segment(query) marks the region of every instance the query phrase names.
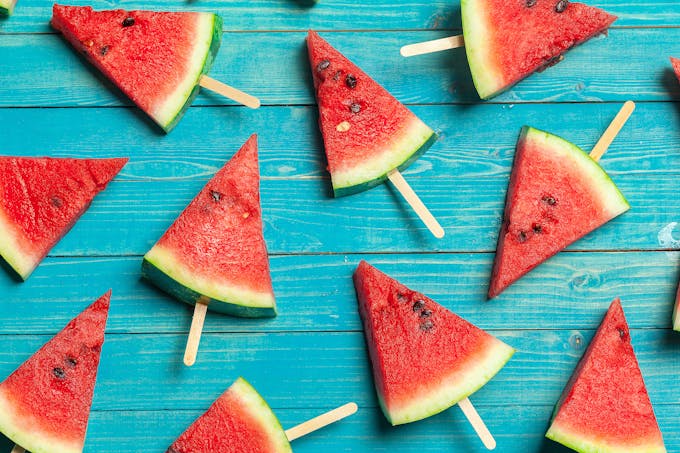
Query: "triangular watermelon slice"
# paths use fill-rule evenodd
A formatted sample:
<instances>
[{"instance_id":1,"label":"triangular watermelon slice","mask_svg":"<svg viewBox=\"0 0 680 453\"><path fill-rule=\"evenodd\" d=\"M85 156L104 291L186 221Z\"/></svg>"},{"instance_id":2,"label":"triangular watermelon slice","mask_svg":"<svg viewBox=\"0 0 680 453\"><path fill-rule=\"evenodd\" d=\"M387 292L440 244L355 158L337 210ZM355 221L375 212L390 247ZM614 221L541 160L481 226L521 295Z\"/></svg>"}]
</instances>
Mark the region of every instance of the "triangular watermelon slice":
<instances>
[{"instance_id":1,"label":"triangular watermelon slice","mask_svg":"<svg viewBox=\"0 0 680 453\"><path fill-rule=\"evenodd\" d=\"M488 294L489 298L495 297L511 284L538 265L572 243L629 209L629 205L619 190L599 164L577 146L557 136L529 127L524 127L519 138L508 189L504 216L499 235L497 251Z\"/></svg>"},{"instance_id":2,"label":"triangular watermelon slice","mask_svg":"<svg viewBox=\"0 0 680 453\"><path fill-rule=\"evenodd\" d=\"M461 0L461 11L466 51L475 86L481 99L490 99L536 71L557 63L567 50L607 30L617 18L600 9L565 0Z\"/></svg>"},{"instance_id":3,"label":"triangular watermelon slice","mask_svg":"<svg viewBox=\"0 0 680 453\"><path fill-rule=\"evenodd\" d=\"M190 304L200 300L214 310L233 315L249 317L275 316L276 310L266 246L263 235L263 224L260 204L257 138L254 134L224 167L213 177L148 253L144 256L143 269L144 276L166 291L180 300Z\"/></svg>"},{"instance_id":4,"label":"triangular watermelon slice","mask_svg":"<svg viewBox=\"0 0 680 453\"><path fill-rule=\"evenodd\" d=\"M582 453L598 452L621 453L639 452L662 453L666 450L631 342L630 333L620 301L616 299L612 303L600 327L565 388L556 408L551 425L546 436L551 439Z\"/></svg>"},{"instance_id":5,"label":"triangular watermelon slice","mask_svg":"<svg viewBox=\"0 0 680 453\"><path fill-rule=\"evenodd\" d=\"M83 159L35 157L0 157L0 254L24 281L33 271L52 248L71 228L89 206L93 199L121 169L127 163L128 158L108 159Z\"/></svg>"},{"instance_id":6,"label":"triangular watermelon slice","mask_svg":"<svg viewBox=\"0 0 680 453\"><path fill-rule=\"evenodd\" d=\"M0 16L9 16L12 14L17 0L0 0Z\"/></svg>"},{"instance_id":7,"label":"triangular watermelon slice","mask_svg":"<svg viewBox=\"0 0 680 453\"><path fill-rule=\"evenodd\" d=\"M187 429L168 449L167 453L292 453L287 437L278 420L265 401L245 379L239 378L231 387L214 402L212 406Z\"/></svg>"},{"instance_id":8,"label":"triangular watermelon slice","mask_svg":"<svg viewBox=\"0 0 680 453\"><path fill-rule=\"evenodd\" d=\"M162 128L168 132L175 126L198 93L200 78L209 71L220 45L222 34L222 21L220 17L212 13L135 11L115 10L93 11L92 7L68 6L54 4L51 25L63 34L66 39Z\"/></svg>"},{"instance_id":9,"label":"triangular watermelon slice","mask_svg":"<svg viewBox=\"0 0 680 453\"><path fill-rule=\"evenodd\" d=\"M45 453L49 452L70 453L82 452L83 448L101 353L110 301L110 290L86 309L0 384L0 431L18 445L34 453Z\"/></svg>"},{"instance_id":10,"label":"triangular watermelon slice","mask_svg":"<svg viewBox=\"0 0 680 453\"><path fill-rule=\"evenodd\" d=\"M314 32L310 30L307 40L309 56L319 110L319 122L323 137L328 164L335 196L350 195L373 187L383 182L392 169L403 170L424 153L437 138L436 134L416 116L381 86Z\"/></svg>"},{"instance_id":11,"label":"triangular watermelon slice","mask_svg":"<svg viewBox=\"0 0 680 453\"><path fill-rule=\"evenodd\" d=\"M367 342L373 367L374 379L380 403L386 417L394 425L404 424L425 418L443 411L476 391L489 381L501 369L514 353L514 349L456 315L427 297L404 286L362 260L355 272L354 281Z\"/></svg>"},{"instance_id":12,"label":"triangular watermelon slice","mask_svg":"<svg viewBox=\"0 0 680 453\"><path fill-rule=\"evenodd\" d=\"M680 81L680 59L678 59L671 57L670 59L675 73L679 81Z\"/></svg>"}]
</instances>

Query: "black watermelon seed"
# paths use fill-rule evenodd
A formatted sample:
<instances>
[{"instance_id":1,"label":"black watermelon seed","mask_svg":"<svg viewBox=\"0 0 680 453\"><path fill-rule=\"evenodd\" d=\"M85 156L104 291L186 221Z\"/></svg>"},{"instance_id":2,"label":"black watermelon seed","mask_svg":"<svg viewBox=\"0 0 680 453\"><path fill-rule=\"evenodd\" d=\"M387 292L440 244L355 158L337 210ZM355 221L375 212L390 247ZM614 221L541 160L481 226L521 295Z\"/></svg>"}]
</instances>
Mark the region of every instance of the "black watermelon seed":
<instances>
[{"instance_id":1,"label":"black watermelon seed","mask_svg":"<svg viewBox=\"0 0 680 453\"><path fill-rule=\"evenodd\" d=\"M73 368L77 365L77 361L75 358L71 357L67 357L65 361L66 363L69 367Z\"/></svg>"},{"instance_id":2,"label":"black watermelon seed","mask_svg":"<svg viewBox=\"0 0 680 453\"><path fill-rule=\"evenodd\" d=\"M210 192L212 198L214 202L219 202L223 196L220 192L212 190Z\"/></svg>"},{"instance_id":3,"label":"black watermelon seed","mask_svg":"<svg viewBox=\"0 0 680 453\"><path fill-rule=\"evenodd\" d=\"M535 224L532 226L532 230L537 234L542 232L542 226L539 224Z\"/></svg>"},{"instance_id":4,"label":"black watermelon seed","mask_svg":"<svg viewBox=\"0 0 680 453\"><path fill-rule=\"evenodd\" d=\"M555 198L551 196L544 196L542 199L544 202L551 206L553 206L557 204L557 202Z\"/></svg>"},{"instance_id":5,"label":"black watermelon seed","mask_svg":"<svg viewBox=\"0 0 680 453\"><path fill-rule=\"evenodd\" d=\"M134 25L135 21L134 18L130 17L127 17L123 20L122 25L124 27L129 27L133 25Z\"/></svg>"},{"instance_id":6,"label":"black watermelon seed","mask_svg":"<svg viewBox=\"0 0 680 453\"><path fill-rule=\"evenodd\" d=\"M430 320L426 320L426 321L420 324L420 329L423 331L427 332L431 330L434 326L433 322Z\"/></svg>"},{"instance_id":7,"label":"black watermelon seed","mask_svg":"<svg viewBox=\"0 0 680 453\"><path fill-rule=\"evenodd\" d=\"M569 3L568 0L561 0L556 4L555 9L556 13L560 13L564 12L567 8Z\"/></svg>"},{"instance_id":8,"label":"black watermelon seed","mask_svg":"<svg viewBox=\"0 0 680 453\"><path fill-rule=\"evenodd\" d=\"M405 301L406 299L406 297L404 293L398 292L397 295L397 299L401 302Z\"/></svg>"},{"instance_id":9,"label":"black watermelon seed","mask_svg":"<svg viewBox=\"0 0 680 453\"><path fill-rule=\"evenodd\" d=\"M53 370L53 372L54 376L60 379L64 379L66 375L64 370L63 369L59 367L55 367Z\"/></svg>"},{"instance_id":10,"label":"black watermelon seed","mask_svg":"<svg viewBox=\"0 0 680 453\"><path fill-rule=\"evenodd\" d=\"M50 201L53 206L59 208L63 205L63 203L62 199L57 196L53 196Z\"/></svg>"},{"instance_id":11,"label":"black watermelon seed","mask_svg":"<svg viewBox=\"0 0 680 453\"><path fill-rule=\"evenodd\" d=\"M537 0L526 0L526 6L528 7L532 7L536 5Z\"/></svg>"},{"instance_id":12,"label":"black watermelon seed","mask_svg":"<svg viewBox=\"0 0 680 453\"><path fill-rule=\"evenodd\" d=\"M619 328L616 330L618 330L620 338L625 338L626 333L624 329Z\"/></svg>"},{"instance_id":13,"label":"black watermelon seed","mask_svg":"<svg viewBox=\"0 0 680 453\"><path fill-rule=\"evenodd\" d=\"M527 235L524 231L520 231L518 235L518 239L520 243L524 243L527 239Z\"/></svg>"},{"instance_id":14,"label":"black watermelon seed","mask_svg":"<svg viewBox=\"0 0 680 453\"><path fill-rule=\"evenodd\" d=\"M432 311L428 309L423 309L420 314L420 317L423 318L427 318L431 316L432 315Z\"/></svg>"},{"instance_id":15,"label":"black watermelon seed","mask_svg":"<svg viewBox=\"0 0 680 453\"><path fill-rule=\"evenodd\" d=\"M423 300L419 299L420 300L416 300L412 307L414 312L420 311L421 310L425 307L425 303Z\"/></svg>"},{"instance_id":16,"label":"black watermelon seed","mask_svg":"<svg viewBox=\"0 0 680 453\"><path fill-rule=\"evenodd\" d=\"M103 46L100 50L100 54L103 56L105 56L108 52L110 48L107 44L106 46Z\"/></svg>"},{"instance_id":17,"label":"black watermelon seed","mask_svg":"<svg viewBox=\"0 0 680 453\"><path fill-rule=\"evenodd\" d=\"M327 69L330 65L330 61L328 60L322 60L317 66L317 71L320 72L321 72Z\"/></svg>"},{"instance_id":18,"label":"black watermelon seed","mask_svg":"<svg viewBox=\"0 0 680 453\"><path fill-rule=\"evenodd\" d=\"M358 113L361 111L361 107L360 105L356 103L352 103L350 106L350 111L353 113Z\"/></svg>"},{"instance_id":19,"label":"black watermelon seed","mask_svg":"<svg viewBox=\"0 0 680 453\"><path fill-rule=\"evenodd\" d=\"M357 80L356 77L350 74L348 74L345 79L345 82L347 86L351 89L355 88L357 84Z\"/></svg>"}]
</instances>

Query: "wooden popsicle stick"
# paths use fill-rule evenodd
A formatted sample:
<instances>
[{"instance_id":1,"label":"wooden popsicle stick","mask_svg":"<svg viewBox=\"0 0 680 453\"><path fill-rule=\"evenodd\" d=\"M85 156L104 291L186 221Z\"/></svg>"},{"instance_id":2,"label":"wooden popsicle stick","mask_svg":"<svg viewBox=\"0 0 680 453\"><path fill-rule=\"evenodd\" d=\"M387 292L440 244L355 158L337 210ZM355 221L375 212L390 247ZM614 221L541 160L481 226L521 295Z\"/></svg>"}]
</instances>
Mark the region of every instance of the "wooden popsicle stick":
<instances>
[{"instance_id":1,"label":"wooden popsicle stick","mask_svg":"<svg viewBox=\"0 0 680 453\"><path fill-rule=\"evenodd\" d=\"M223 96L233 100L248 107L255 109L259 108L261 104L259 99L230 86L225 84L206 75L202 75L199 81L200 86L215 92Z\"/></svg>"},{"instance_id":2,"label":"wooden popsicle stick","mask_svg":"<svg viewBox=\"0 0 680 453\"><path fill-rule=\"evenodd\" d=\"M11 453L25 453L26 451L26 450L18 445L15 445L13 449L12 448Z\"/></svg>"},{"instance_id":3,"label":"wooden popsicle stick","mask_svg":"<svg viewBox=\"0 0 680 453\"><path fill-rule=\"evenodd\" d=\"M474 407L468 398L466 398L458 402L458 405L487 449L492 450L496 448L496 442L490 432Z\"/></svg>"},{"instance_id":4,"label":"wooden popsicle stick","mask_svg":"<svg viewBox=\"0 0 680 453\"><path fill-rule=\"evenodd\" d=\"M400 50L401 56L408 57L425 54L462 47L464 46L464 39L463 34L419 43L402 46Z\"/></svg>"},{"instance_id":5,"label":"wooden popsicle stick","mask_svg":"<svg viewBox=\"0 0 680 453\"><path fill-rule=\"evenodd\" d=\"M439 239L443 238L445 233L442 227L406 181L398 170L397 168L388 173L388 179L392 182L423 222L434 236Z\"/></svg>"},{"instance_id":6,"label":"wooden popsicle stick","mask_svg":"<svg viewBox=\"0 0 680 453\"><path fill-rule=\"evenodd\" d=\"M184 363L187 366L193 366L195 362L201 337L208 306L207 301L200 299L196 302L190 330L185 350Z\"/></svg>"},{"instance_id":7,"label":"wooden popsicle stick","mask_svg":"<svg viewBox=\"0 0 680 453\"><path fill-rule=\"evenodd\" d=\"M358 408L356 403L352 402L339 407L305 422L285 431L287 437L289 441L293 441L308 434L349 416L357 412Z\"/></svg>"},{"instance_id":8,"label":"wooden popsicle stick","mask_svg":"<svg viewBox=\"0 0 680 453\"><path fill-rule=\"evenodd\" d=\"M605 153L635 109L635 103L632 101L627 101L620 110L609 126L590 153L590 157L597 162Z\"/></svg>"}]
</instances>

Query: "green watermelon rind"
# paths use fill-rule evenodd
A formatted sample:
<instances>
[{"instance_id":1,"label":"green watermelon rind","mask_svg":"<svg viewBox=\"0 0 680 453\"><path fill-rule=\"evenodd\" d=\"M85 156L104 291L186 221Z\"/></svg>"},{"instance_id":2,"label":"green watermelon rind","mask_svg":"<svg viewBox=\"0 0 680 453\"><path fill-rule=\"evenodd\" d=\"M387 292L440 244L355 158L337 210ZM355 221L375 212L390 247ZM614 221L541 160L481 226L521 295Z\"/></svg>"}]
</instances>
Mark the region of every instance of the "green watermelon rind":
<instances>
[{"instance_id":1,"label":"green watermelon rind","mask_svg":"<svg viewBox=\"0 0 680 453\"><path fill-rule=\"evenodd\" d=\"M22 253L22 248L19 244L15 231L11 224L7 219L5 214L0 207L0 238L0 255L16 275L20 278L25 281L37 267L41 260L41 258L36 259L32 258L28 253Z\"/></svg>"},{"instance_id":2,"label":"green watermelon rind","mask_svg":"<svg viewBox=\"0 0 680 453\"><path fill-rule=\"evenodd\" d=\"M251 414L259 421L261 426L266 429L269 439L275 443L275 453L292 453L292 449L282 426L280 422L268 404L249 382L240 376L232 385L228 391L233 391L245 402L245 406L252 410Z\"/></svg>"},{"instance_id":3,"label":"green watermelon rind","mask_svg":"<svg viewBox=\"0 0 680 453\"><path fill-rule=\"evenodd\" d=\"M431 147L438 137L434 131L417 117L413 117L412 121L404 126L398 138L383 147L383 152L372 150L370 154L379 156L368 162L357 165L350 169L342 171L334 171L331 176L334 194L335 197L346 196L362 192L381 184L386 180L389 172L395 169L402 171L408 167Z\"/></svg>"},{"instance_id":4,"label":"green watermelon rind","mask_svg":"<svg viewBox=\"0 0 680 453\"><path fill-rule=\"evenodd\" d=\"M676 297L676 301L674 307L672 319L673 319L673 330L678 331L680 332L680 287L679 285Z\"/></svg>"},{"instance_id":5,"label":"green watermelon rind","mask_svg":"<svg viewBox=\"0 0 680 453\"><path fill-rule=\"evenodd\" d=\"M488 54L489 47L488 42L490 38L487 32L491 27L481 22L486 16L481 6L482 2L478 0L461 0L461 11L465 50L475 87L481 99L489 99L501 93L505 89L497 82L504 78L495 70L497 66L491 63L491 58Z\"/></svg>"},{"instance_id":6,"label":"green watermelon rind","mask_svg":"<svg viewBox=\"0 0 680 453\"><path fill-rule=\"evenodd\" d=\"M210 42L206 53L202 61L195 65L195 76L187 76L193 81L190 92L182 94L181 99L181 103L171 103L167 108L161 109L153 115L155 120L166 133L171 131L181 119L193 102L200 90L200 80L203 75L207 75L220 48L223 30L223 22L221 16L214 14L209 14L212 18L212 24L205 28L211 27L210 33L205 35L210 36ZM161 118L167 118L165 121ZM209 13L202 13L207 15Z\"/></svg>"},{"instance_id":7,"label":"green watermelon rind","mask_svg":"<svg viewBox=\"0 0 680 453\"><path fill-rule=\"evenodd\" d=\"M6 16L6 17L10 16L13 12L16 2L16 0L0 0L0 17Z\"/></svg>"},{"instance_id":8,"label":"green watermelon rind","mask_svg":"<svg viewBox=\"0 0 680 453\"><path fill-rule=\"evenodd\" d=\"M440 387L432 390L429 395L414 397L414 402L401 409L389 411L381 395L378 395L379 402L388 421L394 426L418 421L442 412L473 394L482 387L500 371L515 353L515 349L495 338L491 338L492 344L481 353L468 359L471 366L465 368L462 373L456 373L448 379L444 379Z\"/></svg>"},{"instance_id":9,"label":"green watermelon rind","mask_svg":"<svg viewBox=\"0 0 680 453\"><path fill-rule=\"evenodd\" d=\"M41 426L39 421L34 419L31 414L26 414L22 411L18 411L11 402L10 397L0 390L0 431L8 438L16 444L33 453L81 453L83 448L82 444L78 442L74 443L65 442L59 438L47 433L37 433L37 427Z\"/></svg>"},{"instance_id":10,"label":"green watermelon rind","mask_svg":"<svg viewBox=\"0 0 680 453\"><path fill-rule=\"evenodd\" d=\"M181 264L181 260L170 251L156 244L144 257L142 267L142 275L169 294L188 304L193 305L199 300L207 304L210 310L234 316L250 318L273 317L277 314L274 298L272 294L251 291L243 287L212 284Z\"/></svg>"},{"instance_id":11,"label":"green watermelon rind","mask_svg":"<svg viewBox=\"0 0 680 453\"><path fill-rule=\"evenodd\" d=\"M632 445L628 444L616 445L597 438L589 438L583 433L570 432L568 429L561 429L553 423L547 432L546 437L565 446L581 453L628 453L633 451L636 453L666 453L666 448L662 445L655 443Z\"/></svg>"},{"instance_id":12,"label":"green watermelon rind","mask_svg":"<svg viewBox=\"0 0 680 453\"><path fill-rule=\"evenodd\" d=\"M544 145L560 155L554 158L562 160L568 159L577 166L582 179L588 179L598 195L603 206L608 207L607 212L610 220L630 209L629 203L613 181L597 161L593 160L590 155L576 145L556 135L528 126L524 126L521 132L519 142L527 140L534 141L543 141Z\"/></svg>"}]
</instances>

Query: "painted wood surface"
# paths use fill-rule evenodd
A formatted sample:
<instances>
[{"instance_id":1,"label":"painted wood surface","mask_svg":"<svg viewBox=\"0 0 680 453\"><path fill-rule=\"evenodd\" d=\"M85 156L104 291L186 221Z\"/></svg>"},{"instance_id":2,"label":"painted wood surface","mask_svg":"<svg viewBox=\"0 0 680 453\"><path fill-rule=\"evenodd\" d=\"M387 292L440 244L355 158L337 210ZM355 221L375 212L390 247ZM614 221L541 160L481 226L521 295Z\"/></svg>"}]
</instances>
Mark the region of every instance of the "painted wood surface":
<instances>
[{"instance_id":1,"label":"painted wood surface","mask_svg":"<svg viewBox=\"0 0 680 453\"><path fill-rule=\"evenodd\" d=\"M407 59L399 57L400 45L460 33L459 1L324 0L311 10L292 0L216 1L95 1L93 7L218 11L225 19L223 45L210 75L260 97L264 106L255 112L208 93L201 94L176 129L165 136L49 28L51 2L20 0L14 16L0 23L0 154L101 157L130 156L130 162L25 284L0 271L0 376L1 380L97 296L112 287L113 299L85 452L160 452L240 374L249 379L272 406L286 428L353 399L361 408L356 416L294 443L295 452L443 452L484 451L458 408L409 426L390 428L381 413L375 396L351 279L356 264L363 258L514 346L519 351L497 377L470 398L495 435L501 452L565 452L556 444L543 438L554 404L611 300L620 295L632 330L631 335L669 451L680 452L680 395L676 384L680 369L680 335L670 331L670 318L680 265L680 87L669 68L668 55L680 56L680 11L675 0L590 1L620 17L610 32L570 52L563 62L526 80L489 103L478 101L463 50ZM176 302L140 280L141 257L201 187L253 131L259 133L263 215L280 316L269 320L241 320L209 312L197 363L191 370L180 364L192 308ZM636 100L638 109L601 162L630 202L633 209L549 260L492 302L485 297L517 135L525 123L560 135L590 150L624 100ZM436 144L404 174L444 226L445 239L433 239L389 184L343 200L331 198L303 40L308 29L313 27L405 103L440 135ZM12 445L0 436L0 451L9 451Z\"/></svg>"}]
</instances>

